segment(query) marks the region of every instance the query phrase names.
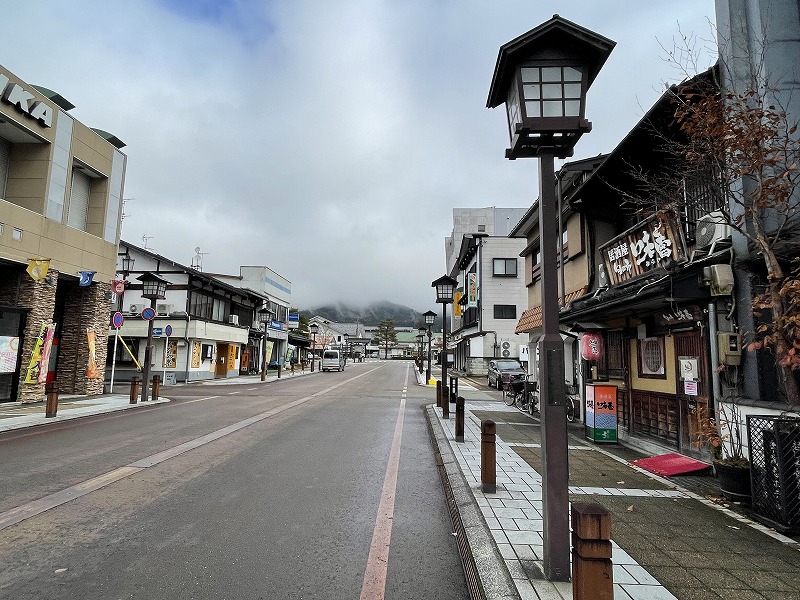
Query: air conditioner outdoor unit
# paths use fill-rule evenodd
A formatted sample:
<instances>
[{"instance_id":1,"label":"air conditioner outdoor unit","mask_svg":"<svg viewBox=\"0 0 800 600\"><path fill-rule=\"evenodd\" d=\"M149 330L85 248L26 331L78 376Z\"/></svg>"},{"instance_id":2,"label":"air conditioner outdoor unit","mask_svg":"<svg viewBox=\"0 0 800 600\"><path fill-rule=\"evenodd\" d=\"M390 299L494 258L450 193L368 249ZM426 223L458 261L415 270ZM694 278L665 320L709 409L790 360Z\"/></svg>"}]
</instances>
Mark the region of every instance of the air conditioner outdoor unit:
<instances>
[{"instance_id":1,"label":"air conditioner outdoor unit","mask_svg":"<svg viewBox=\"0 0 800 600\"><path fill-rule=\"evenodd\" d=\"M597 281L598 287L609 287L609 279L608 274L605 268L605 265L601 263L597 267L597 276L598 274Z\"/></svg>"},{"instance_id":2,"label":"air conditioner outdoor unit","mask_svg":"<svg viewBox=\"0 0 800 600\"><path fill-rule=\"evenodd\" d=\"M500 354L502 358L510 358L518 356L517 351L517 343L506 339L502 339L500 343Z\"/></svg>"},{"instance_id":3,"label":"air conditioner outdoor unit","mask_svg":"<svg viewBox=\"0 0 800 600\"><path fill-rule=\"evenodd\" d=\"M229 319L228 320L229 324L235 325L239 326L239 320L238 315L229 315Z\"/></svg>"},{"instance_id":4,"label":"air conditioner outdoor unit","mask_svg":"<svg viewBox=\"0 0 800 600\"><path fill-rule=\"evenodd\" d=\"M129 313L135 315L142 314L140 313L144 310L145 306L144 304L131 304L129 308Z\"/></svg>"},{"instance_id":5,"label":"air conditioner outdoor unit","mask_svg":"<svg viewBox=\"0 0 800 600\"><path fill-rule=\"evenodd\" d=\"M156 311L158 316L170 316L174 311L174 305L170 304L157 304Z\"/></svg>"},{"instance_id":6,"label":"air conditioner outdoor unit","mask_svg":"<svg viewBox=\"0 0 800 600\"><path fill-rule=\"evenodd\" d=\"M711 248L710 252L713 252L713 248L718 242L730 238L731 234L731 228L724 214L720 211L712 211L698 219L696 227L696 248L700 249Z\"/></svg>"}]
</instances>

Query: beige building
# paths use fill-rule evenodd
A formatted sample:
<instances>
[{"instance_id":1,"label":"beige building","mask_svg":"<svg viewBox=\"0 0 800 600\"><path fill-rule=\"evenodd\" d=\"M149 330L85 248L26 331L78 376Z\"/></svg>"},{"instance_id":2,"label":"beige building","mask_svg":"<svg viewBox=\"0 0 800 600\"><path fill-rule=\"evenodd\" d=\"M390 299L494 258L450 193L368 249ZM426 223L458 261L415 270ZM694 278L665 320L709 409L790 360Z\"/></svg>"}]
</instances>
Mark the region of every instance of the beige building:
<instances>
[{"instance_id":1,"label":"beige building","mask_svg":"<svg viewBox=\"0 0 800 600\"><path fill-rule=\"evenodd\" d=\"M56 381L60 393L98 394L102 392L112 283L116 270L126 158L120 150L125 145L113 135L78 122L68 113L74 106L54 91L27 83L0 65L0 401L36 401L44 399L46 382Z\"/></svg>"}]
</instances>

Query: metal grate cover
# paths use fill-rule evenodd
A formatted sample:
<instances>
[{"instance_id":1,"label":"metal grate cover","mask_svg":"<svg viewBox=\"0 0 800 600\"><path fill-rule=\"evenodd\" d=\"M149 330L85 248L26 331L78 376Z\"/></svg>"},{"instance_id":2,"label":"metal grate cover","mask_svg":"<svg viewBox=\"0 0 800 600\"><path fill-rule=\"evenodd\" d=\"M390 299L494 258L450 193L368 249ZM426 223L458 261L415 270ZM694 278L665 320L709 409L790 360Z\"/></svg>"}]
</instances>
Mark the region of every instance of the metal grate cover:
<instances>
[{"instance_id":1,"label":"metal grate cover","mask_svg":"<svg viewBox=\"0 0 800 600\"><path fill-rule=\"evenodd\" d=\"M747 433L750 452L752 497L751 502L754 518L784 534L800 531L800 417L747 415Z\"/></svg>"}]
</instances>

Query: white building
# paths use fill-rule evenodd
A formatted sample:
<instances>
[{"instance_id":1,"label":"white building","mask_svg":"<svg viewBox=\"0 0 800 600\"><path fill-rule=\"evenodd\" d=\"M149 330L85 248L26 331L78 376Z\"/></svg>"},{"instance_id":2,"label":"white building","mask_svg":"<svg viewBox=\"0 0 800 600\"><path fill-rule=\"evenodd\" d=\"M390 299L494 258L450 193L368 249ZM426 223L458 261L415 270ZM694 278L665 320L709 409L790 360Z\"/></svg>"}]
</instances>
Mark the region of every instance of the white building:
<instances>
[{"instance_id":1,"label":"white building","mask_svg":"<svg viewBox=\"0 0 800 600\"><path fill-rule=\"evenodd\" d=\"M469 375L485 376L489 360L498 357L518 358L527 362L525 339L514 332L519 317L527 305L527 293L523 273L524 261L519 257L525 247L525 240L507 238L510 232L527 211L523 208L453 208L453 232L445 241L447 271L458 283L455 302L452 306L452 326L447 348L454 356L454 368Z\"/></svg>"}]
</instances>

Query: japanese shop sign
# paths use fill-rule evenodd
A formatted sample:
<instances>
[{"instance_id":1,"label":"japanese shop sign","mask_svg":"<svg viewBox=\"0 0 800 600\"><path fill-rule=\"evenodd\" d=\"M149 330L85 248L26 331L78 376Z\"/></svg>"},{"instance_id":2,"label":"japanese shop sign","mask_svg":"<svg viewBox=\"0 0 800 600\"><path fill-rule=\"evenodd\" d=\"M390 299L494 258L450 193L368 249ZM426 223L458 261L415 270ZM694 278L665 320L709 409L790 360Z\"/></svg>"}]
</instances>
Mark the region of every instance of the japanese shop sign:
<instances>
[{"instance_id":1,"label":"japanese shop sign","mask_svg":"<svg viewBox=\"0 0 800 600\"><path fill-rule=\"evenodd\" d=\"M644 276L658 268L666 266L685 257L685 247L676 216L672 211L661 211L600 247L611 285L617 285Z\"/></svg>"}]
</instances>

